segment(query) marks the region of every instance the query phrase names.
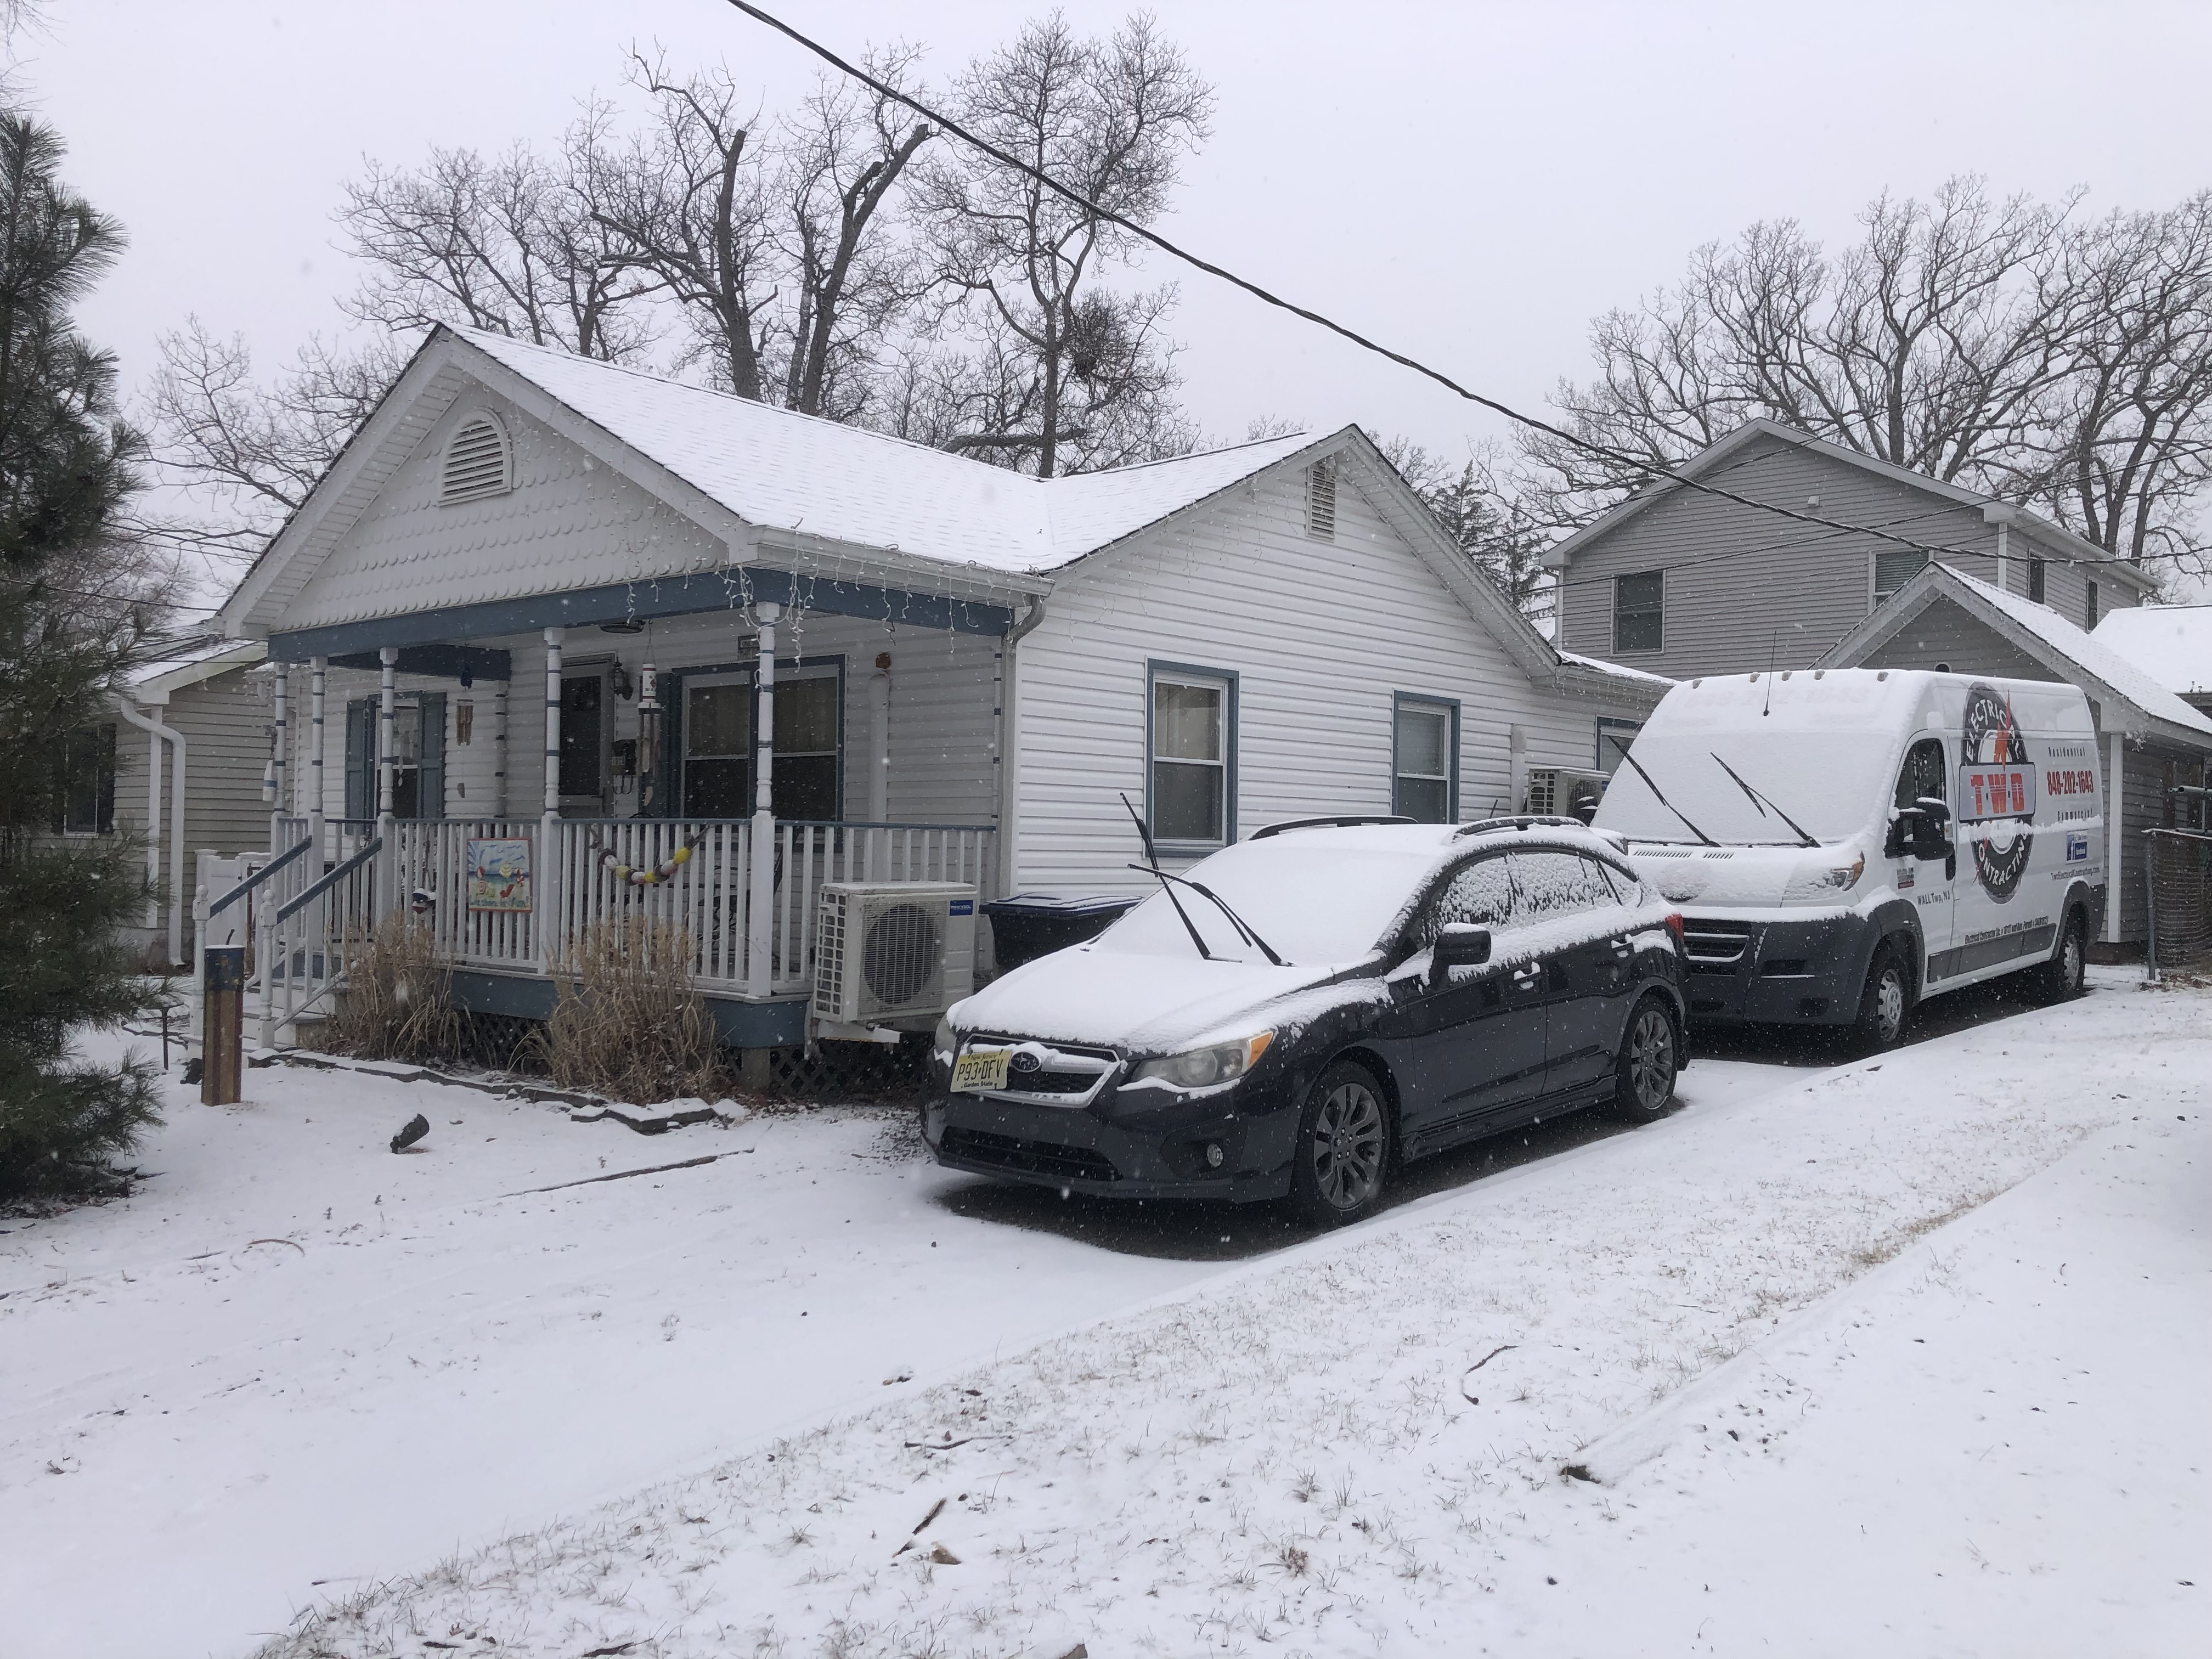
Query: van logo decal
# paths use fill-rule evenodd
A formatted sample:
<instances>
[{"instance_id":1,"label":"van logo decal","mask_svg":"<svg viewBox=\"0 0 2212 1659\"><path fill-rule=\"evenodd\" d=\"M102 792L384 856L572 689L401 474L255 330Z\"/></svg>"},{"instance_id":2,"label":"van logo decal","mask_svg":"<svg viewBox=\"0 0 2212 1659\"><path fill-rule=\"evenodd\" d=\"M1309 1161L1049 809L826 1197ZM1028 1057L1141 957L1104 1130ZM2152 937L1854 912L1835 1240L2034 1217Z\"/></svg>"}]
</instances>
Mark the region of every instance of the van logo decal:
<instances>
[{"instance_id":1,"label":"van logo decal","mask_svg":"<svg viewBox=\"0 0 2212 1659\"><path fill-rule=\"evenodd\" d=\"M2070 862L2084 862L2089 859L2089 837L2086 832L2075 831L2068 833L2066 843L2066 861Z\"/></svg>"},{"instance_id":2,"label":"van logo decal","mask_svg":"<svg viewBox=\"0 0 2212 1659\"><path fill-rule=\"evenodd\" d=\"M1964 715L1957 821L1960 830L1968 832L1978 879L1993 900L2002 904L2014 897L2027 871L2033 847L2032 824L2038 803L2038 774L2008 702L1990 685L1976 682L1968 689Z\"/></svg>"}]
</instances>

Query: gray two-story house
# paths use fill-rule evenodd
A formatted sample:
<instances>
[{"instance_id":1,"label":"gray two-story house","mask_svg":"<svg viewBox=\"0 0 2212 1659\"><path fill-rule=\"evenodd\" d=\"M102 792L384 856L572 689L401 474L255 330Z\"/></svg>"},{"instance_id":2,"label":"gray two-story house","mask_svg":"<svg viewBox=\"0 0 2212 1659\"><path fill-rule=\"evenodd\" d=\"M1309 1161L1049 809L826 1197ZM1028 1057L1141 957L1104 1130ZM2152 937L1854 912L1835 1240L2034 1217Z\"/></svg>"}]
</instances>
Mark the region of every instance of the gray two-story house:
<instances>
[{"instance_id":1,"label":"gray two-story house","mask_svg":"<svg viewBox=\"0 0 2212 1659\"><path fill-rule=\"evenodd\" d=\"M1654 482L1547 553L1559 584L1557 645L1564 650L1679 678L1813 665L1928 563L1927 553L1883 537L1800 522L1669 479ZM2112 611L2141 605L2156 586L2140 569L2027 510L1905 469L1766 419L1752 420L1681 465L1676 476L1813 517L1875 527L1941 550L1950 568L2050 609L2087 632Z\"/></svg>"}]
</instances>

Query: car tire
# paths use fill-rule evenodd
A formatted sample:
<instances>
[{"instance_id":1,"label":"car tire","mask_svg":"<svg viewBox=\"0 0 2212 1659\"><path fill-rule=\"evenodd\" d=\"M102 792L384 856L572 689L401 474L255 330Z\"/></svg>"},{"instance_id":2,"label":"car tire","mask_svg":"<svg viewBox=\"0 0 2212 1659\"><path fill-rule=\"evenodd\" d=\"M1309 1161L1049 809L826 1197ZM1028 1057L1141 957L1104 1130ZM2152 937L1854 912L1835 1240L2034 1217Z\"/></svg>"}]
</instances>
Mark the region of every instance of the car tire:
<instances>
[{"instance_id":1,"label":"car tire","mask_svg":"<svg viewBox=\"0 0 2212 1659\"><path fill-rule=\"evenodd\" d=\"M1379 1208L1389 1171L1393 1150L1392 1110L1380 1083L1364 1065L1340 1060L1326 1067L1310 1088L1302 1110L1293 1161L1291 1200L1301 1216L1311 1224L1332 1229L1364 1219Z\"/></svg>"},{"instance_id":2,"label":"car tire","mask_svg":"<svg viewBox=\"0 0 2212 1659\"><path fill-rule=\"evenodd\" d=\"M1856 1018L1850 1029L1849 1047L1855 1055L1868 1056L1892 1049L1902 1040L1912 1005L1911 971L1892 946L1886 942L1877 946L1871 959Z\"/></svg>"},{"instance_id":3,"label":"car tire","mask_svg":"<svg viewBox=\"0 0 2212 1659\"><path fill-rule=\"evenodd\" d=\"M1646 996L1631 1013L1616 1060L1614 1109L1617 1115L1633 1122L1650 1122L1664 1116L1671 1105L1680 1062L1680 1034L1675 1020L1662 997Z\"/></svg>"},{"instance_id":4,"label":"car tire","mask_svg":"<svg viewBox=\"0 0 2212 1659\"><path fill-rule=\"evenodd\" d=\"M2056 1004L2078 998L2085 990L2087 929L2083 912L2076 908L2069 910L2051 959L2034 973L2034 991L2045 1004Z\"/></svg>"}]
</instances>

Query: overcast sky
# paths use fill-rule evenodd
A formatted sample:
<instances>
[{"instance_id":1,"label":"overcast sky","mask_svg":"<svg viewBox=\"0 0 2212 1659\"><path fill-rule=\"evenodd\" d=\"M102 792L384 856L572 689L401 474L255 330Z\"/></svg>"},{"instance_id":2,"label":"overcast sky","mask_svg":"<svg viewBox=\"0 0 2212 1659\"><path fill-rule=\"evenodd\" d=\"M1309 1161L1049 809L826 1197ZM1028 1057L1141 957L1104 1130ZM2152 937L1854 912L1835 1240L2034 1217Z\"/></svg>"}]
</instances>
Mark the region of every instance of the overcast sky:
<instances>
[{"instance_id":1,"label":"overcast sky","mask_svg":"<svg viewBox=\"0 0 2212 1659\"><path fill-rule=\"evenodd\" d=\"M1538 405L1559 376L1585 374L1589 317L1680 274L1690 249L1760 218L1792 216L1835 241L1875 193L1925 194L1952 173L1984 173L1996 190L2050 196L2086 184L2097 208L2164 206L2212 180L2212 4L1836 3L1260 4L1185 0L1158 15L1220 94L1214 137L1188 170L1170 235L1503 398ZM91 337L118 351L134 385L151 361L155 337L194 312L216 331L242 330L270 363L340 319L334 301L353 281L331 213L364 157L411 163L433 143L500 149L517 138L551 140L589 91L617 89L624 46L659 41L678 62L723 60L772 107L790 100L817 72L800 50L717 0L376 0L372 3L52 0L47 29L17 44L23 86L70 144L70 179L129 228L132 251L82 316ZM1173 331L1185 342L1186 401L1212 434L1236 438L1255 415L1406 432L1451 453L1498 426L1437 389L1192 272ZM869 40L918 40L938 77L1010 35L1036 7L1014 0L781 0L783 15L852 56ZM1108 31L1127 8L1074 0L1065 9L1085 29Z\"/></svg>"}]
</instances>

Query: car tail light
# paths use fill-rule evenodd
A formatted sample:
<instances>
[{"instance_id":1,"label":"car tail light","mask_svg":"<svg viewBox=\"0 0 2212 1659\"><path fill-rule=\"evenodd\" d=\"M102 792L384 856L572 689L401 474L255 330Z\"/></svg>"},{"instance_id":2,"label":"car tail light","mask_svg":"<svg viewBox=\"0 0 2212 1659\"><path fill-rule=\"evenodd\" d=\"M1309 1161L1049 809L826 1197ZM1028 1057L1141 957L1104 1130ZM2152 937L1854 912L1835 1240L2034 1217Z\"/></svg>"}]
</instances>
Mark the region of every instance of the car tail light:
<instances>
[{"instance_id":1,"label":"car tail light","mask_svg":"<svg viewBox=\"0 0 2212 1659\"><path fill-rule=\"evenodd\" d=\"M1673 912L1665 916L1665 925L1674 938L1679 945L1684 945L1686 941L1685 921L1681 913Z\"/></svg>"}]
</instances>

